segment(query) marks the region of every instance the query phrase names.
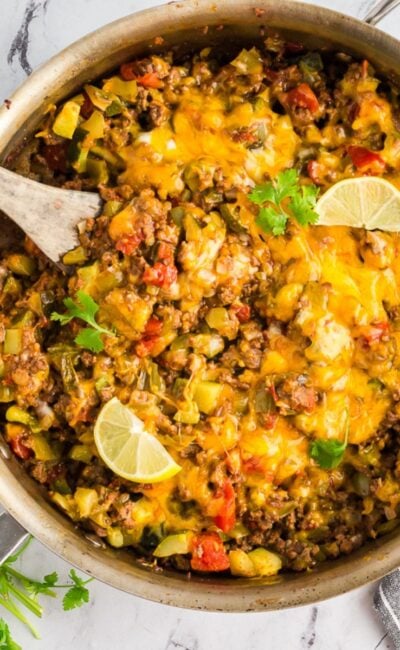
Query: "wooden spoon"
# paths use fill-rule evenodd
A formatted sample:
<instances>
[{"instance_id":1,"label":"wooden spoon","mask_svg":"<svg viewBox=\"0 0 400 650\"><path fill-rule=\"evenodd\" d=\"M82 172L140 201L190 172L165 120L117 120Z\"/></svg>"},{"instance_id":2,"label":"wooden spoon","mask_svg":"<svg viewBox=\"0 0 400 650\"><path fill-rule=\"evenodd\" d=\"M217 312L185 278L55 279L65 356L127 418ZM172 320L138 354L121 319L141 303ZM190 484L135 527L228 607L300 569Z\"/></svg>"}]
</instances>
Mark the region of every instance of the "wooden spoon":
<instances>
[{"instance_id":1,"label":"wooden spoon","mask_svg":"<svg viewBox=\"0 0 400 650\"><path fill-rule=\"evenodd\" d=\"M63 254L79 245L77 226L79 222L97 216L100 212L103 201L97 193L61 189L36 182L19 175L4 168L0 167L0 209L24 231L46 255L53 262L58 263Z\"/></svg>"}]
</instances>

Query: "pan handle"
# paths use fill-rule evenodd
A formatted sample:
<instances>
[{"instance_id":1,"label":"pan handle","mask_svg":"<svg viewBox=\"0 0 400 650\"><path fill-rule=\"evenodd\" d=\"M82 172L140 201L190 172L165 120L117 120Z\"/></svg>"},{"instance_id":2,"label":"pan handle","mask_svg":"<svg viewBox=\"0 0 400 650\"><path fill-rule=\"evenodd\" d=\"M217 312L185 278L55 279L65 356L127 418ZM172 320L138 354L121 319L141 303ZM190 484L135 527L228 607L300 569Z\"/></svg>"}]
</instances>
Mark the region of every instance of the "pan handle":
<instances>
[{"instance_id":1,"label":"pan handle","mask_svg":"<svg viewBox=\"0 0 400 650\"><path fill-rule=\"evenodd\" d=\"M28 538L29 534L19 523L6 512L2 512L0 515L0 565Z\"/></svg>"},{"instance_id":2,"label":"pan handle","mask_svg":"<svg viewBox=\"0 0 400 650\"><path fill-rule=\"evenodd\" d=\"M365 17L364 21L371 25L375 25L379 22L395 8L400 5L400 0L380 0L368 13Z\"/></svg>"}]
</instances>

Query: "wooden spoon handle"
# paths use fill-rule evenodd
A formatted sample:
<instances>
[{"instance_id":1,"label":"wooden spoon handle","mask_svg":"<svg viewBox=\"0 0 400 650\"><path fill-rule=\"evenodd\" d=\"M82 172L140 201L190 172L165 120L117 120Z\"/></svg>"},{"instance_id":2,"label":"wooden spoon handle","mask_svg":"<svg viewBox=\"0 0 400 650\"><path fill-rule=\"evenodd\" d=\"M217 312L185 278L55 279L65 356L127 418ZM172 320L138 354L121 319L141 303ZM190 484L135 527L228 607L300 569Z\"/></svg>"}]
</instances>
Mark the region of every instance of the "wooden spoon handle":
<instances>
[{"instance_id":1,"label":"wooden spoon handle","mask_svg":"<svg viewBox=\"0 0 400 650\"><path fill-rule=\"evenodd\" d=\"M78 243L78 239L76 227L79 222L99 214L102 202L98 194L57 188L39 183L21 176L4 168L0 168L0 208L16 223L20 226L23 230L50 259L56 263L65 252L75 247Z\"/></svg>"}]
</instances>

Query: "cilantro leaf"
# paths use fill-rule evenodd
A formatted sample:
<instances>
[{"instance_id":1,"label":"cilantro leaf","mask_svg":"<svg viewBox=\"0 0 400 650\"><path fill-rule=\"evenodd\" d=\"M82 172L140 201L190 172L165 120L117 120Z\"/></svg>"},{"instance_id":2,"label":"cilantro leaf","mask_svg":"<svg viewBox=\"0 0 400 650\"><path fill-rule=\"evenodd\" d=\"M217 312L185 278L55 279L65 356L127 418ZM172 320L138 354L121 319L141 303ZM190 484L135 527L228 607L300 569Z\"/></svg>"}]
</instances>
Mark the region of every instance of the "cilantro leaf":
<instances>
[{"instance_id":1,"label":"cilantro leaf","mask_svg":"<svg viewBox=\"0 0 400 650\"><path fill-rule=\"evenodd\" d=\"M277 177L272 181L255 187L248 195L249 200L260 207L256 222L263 231L275 235L281 235L285 232L288 219L292 217L301 225L315 224L318 220L318 214L315 209L319 189L313 184L304 185L300 184L300 178L297 169L289 169L278 173Z\"/></svg>"},{"instance_id":2,"label":"cilantro leaf","mask_svg":"<svg viewBox=\"0 0 400 650\"><path fill-rule=\"evenodd\" d=\"M277 203L282 202L284 198L289 197L295 196L298 191L299 176L297 170L293 169L289 169L278 173L276 184L276 189Z\"/></svg>"},{"instance_id":3,"label":"cilantro leaf","mask_svg":"<svg viewBox=\"0 0 400 650\"><path fill-rule=\"evenodd\" d=\"M330 439L332 440L316 440L311 443L310 451L310 455L318 464L318 465L324 469L333 469L337 467L342 460L347 444L347 442L339 442L341 441Z\"/></svg>"},{"instance_id":4,"label":"cilantro leaf","mask_svg":"<svg viewBox=\"0 0 400 650\"><path fill-rule=\"evenodd\" d=\"M294 216L301 225L315 224L318 220L319 216L315 209L315 207L319 190L316 186L310 185L303 185L301 188L301 192L297 193L293 196L289 206Z\"/></svg>"},{"instance_id":5,"label":"cilantro leaf","mask_svg":"<svg viewBox=\"0 0 400 650\"><path fill-rule=\"evenodd\" d=\"M324 469L334 469L341 463L348 443L348 439L350 424L349 414L347 417L347 421L345 437L343 442L335 439L324 440L322 439L313 441L310 446L310 455L318 464L318 465Z\"/></svg>"},{"instance_id":6,"label":"cilantro leaf","mask_svg":"<svg viewBox=\"0 0 400 650\"><path fill-rule=\"evenodd\" d=\"M71 569L69 576L74 584L66 593L63 599L63 610L68 611L80 607L85 603L89 602L89 591L84 585L91 581L91 579L84 581L78 577L74 569Z\"/></svg>"},{"instance_id":7,"label":"cilantro leaf","mask_svg":"<svg viewBox=\"0 0 400 650\"><path fill-rule=\"evenodd\" d=\"M102 333L113 336L113 332L102 327L98 324L95 318L100 306L95 302L91 296L82 291L78 291L76 295L78 300L74 301L68 297L63 302L67 310L66 314L60 314L54 311L51 315L51 320L58 321L64 326L74 318L78 318L91 326L82 330L74 340L77 344L94 352L99 352L104 349L104 345L100 335Z\"/></svg>"},{"instance_id":8,"label":"cilantro leaf","mask_svg":"<svg viewBox=\"0 0 400 650\"><path fill-rule=\"evenodd\" d=\"M12 639L10 631L8 626L4 619L0 619L0 650L22 650L21 646Z\"/></svg>"},{"instance_id":9,"label":"cilantro leaf","mask_svg":"<svg viewBox=\"0 0 400 650\"><path fill-rule=\"evenodd\" d=\"M260 210L258 215L256 219L256 223L264 232L268 233L272 233L274 235L280 235L284 234L288 217L282 212L277 210L272 207L264 207L260 209Z\"/></svg>"},{"instance_id":10,"label":"cilantro leaf","mask_svg":"<svg viewBox=\"0 0 400 650\"><path fill-rule=\"evenodd\" d=\"M261 205L266 202L277 203L277 198L275 189L273 184L274 183L270 182L265 184L256 186L249 194L248 196L251 201L256 204Z\"/></svg>"},{"instance_id":11,"label":"cilantro leaf","mask_svg":"<svg viewBox=\"0 0 400 650\"><path fill-rule=\"evenodd\" d=\"M83 328L79 333L74 340L80 346L88 349L95 353L99 352L104 349L104 345L101 337L101 333L97 329L91 328Z\"/></svg>"}]
</instances>

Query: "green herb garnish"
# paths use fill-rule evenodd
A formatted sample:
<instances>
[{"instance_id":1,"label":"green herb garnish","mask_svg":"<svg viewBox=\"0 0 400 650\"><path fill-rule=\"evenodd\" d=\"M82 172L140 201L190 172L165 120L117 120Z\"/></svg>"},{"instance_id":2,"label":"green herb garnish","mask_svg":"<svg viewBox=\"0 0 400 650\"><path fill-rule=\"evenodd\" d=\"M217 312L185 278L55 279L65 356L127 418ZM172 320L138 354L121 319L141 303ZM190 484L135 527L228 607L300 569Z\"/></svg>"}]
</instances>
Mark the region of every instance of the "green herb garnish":
<instances>
[{"instance_id":1,"label":"green herb garnish","mask_svg":"<svg viewBox=\"0 0 400 650\"><path fill-rule=\"evenodd\" d=\"M341 463L348 443L349 427L349 417L348 419L346 429L345 437L343 442L335 439L325 440L314 440L310 446L310 455L318 464L322 469L334 469Z\"/></svg>"},{"instance_id":2,"label":"green herb garnish","mask_svg":"<svg viewBox=\"0 0 400 650\"><path fill-rule=\"evenodd\" d=\"M285 232L288 219L293 218L303 226L316 223L319 217L315 209L319 188L313 184L301 185L297 170L291 169L279 173L276 179L265 184L256 186L248 196L251 201L261 207L255 222L264 232L276 235L281 235Z\"/></svg>"},{"instance_id":3,"label":"green herb garnish","mask_svg":"<svg viewBox=\"0 0 400 650\"><path fill-rule=\"evenodd\" d=\"M63 609L67 611L80 606L89 601L89 593L86 585L94 579L82 580L72 568L69 572L70 584L58 584L58 574L54 572L45 576L41 581L30 578L16 570L12 566L25 550L30 542L31 537L16 553L0 565L0 606L2 606L28 627L35 638L40 639L39 633L36 628L26 616L20 606L22 605L33 614L40 618L43 613L43 608L38 601L38 595L45 595L51 597L56 597L55 589L67 589L63 601ZM0 618L0 650L20 650L20 646L13 641L6 623Z\"/></svg>"},{"instance_id":4,"label":"green herb garnish","mask_svg":"<svg viewBox=\"0 0 400 650\"><path fill-rule=\"evenodd\" d=\"M0 650L22 650L21 646L15 642L12 638L7 624L4 619L0 619Z\"/></svg>"},{"instance_id":5,"label":"green herb garnish","mask_svg":"<svg viewBox=\"0 0 400 650\"><path fill-rule=\"evenodd\" d=\"M66 314L60 314L54 311L51 315L51 320L58 321L63 325L68 324L73 318L79 318L91 326L83 329L82 329L74 340L77 344L94 352L100 352L105 348L101 337L101 333L114 336L113 332L102 327L96 322L95 317L99 309L98 305L89 295L82 291L77 291L77 301L75 302L70 298L64 299L63 303L67 309Z\"/></svg>"}]
</instances>

